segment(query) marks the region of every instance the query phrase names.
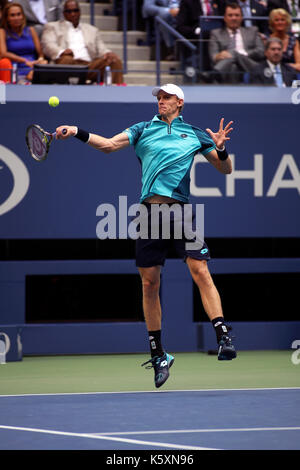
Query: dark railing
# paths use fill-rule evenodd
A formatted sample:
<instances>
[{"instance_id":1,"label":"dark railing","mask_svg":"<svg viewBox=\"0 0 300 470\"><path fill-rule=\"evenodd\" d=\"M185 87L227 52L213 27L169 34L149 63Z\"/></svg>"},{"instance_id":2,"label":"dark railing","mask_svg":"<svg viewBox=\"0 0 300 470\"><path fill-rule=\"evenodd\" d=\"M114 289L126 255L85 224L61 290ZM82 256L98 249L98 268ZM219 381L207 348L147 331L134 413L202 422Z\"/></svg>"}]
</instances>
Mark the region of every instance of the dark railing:
<instances>
[{"instance_id":1,"label":"dark railing","mask_svg":"<svg viewBox=\"0 0 300 470\"><path fill-rule=\"evenodd\" d=\"M161 27L168 31L169 33L179 41L180 41L181 45L187 48L192 52L191 59L192 66L196 67L196 59L195 54L197 50L197 47L179 33L167 23L159 17L155 17L155 24L156 58L156 83L159 87L160 83L160 77L161 73L160 66L160 29Z\"/></svg>"}]
</instances>

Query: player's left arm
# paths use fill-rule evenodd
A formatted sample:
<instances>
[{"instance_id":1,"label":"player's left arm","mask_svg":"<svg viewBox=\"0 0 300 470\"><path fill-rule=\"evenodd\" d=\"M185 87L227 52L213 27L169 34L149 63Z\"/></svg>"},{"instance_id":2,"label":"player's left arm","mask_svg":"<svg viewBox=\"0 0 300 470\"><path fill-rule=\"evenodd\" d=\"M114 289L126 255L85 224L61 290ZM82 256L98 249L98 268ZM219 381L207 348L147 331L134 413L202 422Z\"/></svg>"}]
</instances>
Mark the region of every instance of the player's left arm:
<instances>
[{"instance_id":1,"label":"player's left arm","mask_svg":"<svg viewBox=\"0 0 300 470\"><path fill-rule=\"evenodd\" d=\"M213 150L205 155L205 158L219 171L224 174L230 174L232 171L232 163L230 158L227 153L225 145L228 140L231 140L228 136L233 129L231 126L234 121L230 121L224 128L224 118L222 118L220 122L219 129L215 134L211 129L205 129L209 133L217 148Z\"/></svg>"}]
</instances>

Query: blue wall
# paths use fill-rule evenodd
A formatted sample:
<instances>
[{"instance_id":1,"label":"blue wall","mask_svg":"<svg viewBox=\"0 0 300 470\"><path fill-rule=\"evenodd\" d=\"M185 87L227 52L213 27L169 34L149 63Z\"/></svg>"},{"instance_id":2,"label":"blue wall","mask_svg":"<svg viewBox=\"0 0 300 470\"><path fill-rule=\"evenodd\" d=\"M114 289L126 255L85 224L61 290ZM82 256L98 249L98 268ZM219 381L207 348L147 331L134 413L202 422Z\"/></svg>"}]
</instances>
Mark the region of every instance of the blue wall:
<instances>
[{"instance_id":1,"label":"blue wall","mask_svg":"<svg viewBox=\"0 0 300 470\"><path fill-rule=\"evenodd\" d=\"M48 160L40 165L30 157L26 148L24 136L26 127L34 122L51 131L61 124L69 123L108 137L120 132L135 122L151 119L156 111L156 105L148 87L143 88L144 101L139 96L133 101L133 88L115 87L107 91L105 96L115 90L130 102L118 102L118 96L111 95L111 102L101 102L103 87L86 87L91 95L95 94L94 102L76 102L84 87L73 87L73 102L64 101L65 87L42 87L41 96L33 93L36 87L23 87L24 97L13 97L0 107L1 131L0 164L0 238L95 238L97 225L96 208L103 203L111 203L117 206L119 195L127 195L129 205L138 201L140 190L140 167L132 146L115 154L105 155L73 139L53 143ZM220 118L234 121L234 130L228 149L234 161L235 171L230 175L221 175L198 157L193 169L191 187L192 195L191 202L205 204L205 237L300 237L299 211L300 189L300 169L298 135L300 105L291 104L290 90L272 90L276 92L287 91L286 102L244 102L237 96L237 101L223 103L218 101L219 87L213 93L209 87L212 98L210 102L202 103L199 96L189 98L188 88L184 117L188 121L202 128L216 129ZM2 213L4 202L15 193L22 191L25 174L19 179L13 173L21 172L21 168L13 169L11 151L24 164L23 173L27 173L29 186L23 199L12 210ZM57 93L61 100L60 107L53 109L47 105L49 94ZM231 94L231 99L236 99L232 90L225 88L220 92Z\"/></svg>"},{"instance_id":2,"label":"blue wall","mask_svg":"<svg viewBox=\"0 0 300 470\"><path fill-rule=\"evenodd\" d=\"M136 87L8 86L6 90L7 103L0 106L1 133L0 148L0 239L96 238L96 208L103 203L118 205L119 195L127 196L128 206L138 201L140 189L140 168L132 147L115 154L105 155L74 139L53 143L47 161L38 164L30 157L25 145L25 128L35 122L51 132L60 124L72 124L107 137L118 133L135 122L151 119L156 112L156 104L149 87ZM292 103L292 89L211 87L187 87L184 114L186 120L202 128L216 129L220 118L234 121L234 131L228 146L234 165L234 172L227 176L219 174L198 155L192 171L191 202L205 204L205 237L300 237L299 203L300 199L300 165L298 135L300 107ZM68 325L23 325L23 352L30 354L139 351L148 350L145 338L145 324L131 325L134 339L126 345L126 324ZM199 350L215 347L210 325L192 323L192 283L185 268L180 261L171 260L166 264L162 301L165 314L168 349L173 350ZM136 270L133 262L61 262L0 262L0 324L25 324L25 274L104 272L111 269L115 272ZM300 259L277 261L272 260L229 260L220 265L221 260L215 260L211 265L212 272L229 272L233 265L236 272L300 272ZM256 335L257 341L250 341L245 331L245 324L236 325L239 349L289 348L293 339L300 335L299 326L291 323L287 327L287 334L276 335L269 328L267 338ZM47 103L50 95L58 95L62 103L55 109L50 108Z\"/></svg>"}]
</instances>

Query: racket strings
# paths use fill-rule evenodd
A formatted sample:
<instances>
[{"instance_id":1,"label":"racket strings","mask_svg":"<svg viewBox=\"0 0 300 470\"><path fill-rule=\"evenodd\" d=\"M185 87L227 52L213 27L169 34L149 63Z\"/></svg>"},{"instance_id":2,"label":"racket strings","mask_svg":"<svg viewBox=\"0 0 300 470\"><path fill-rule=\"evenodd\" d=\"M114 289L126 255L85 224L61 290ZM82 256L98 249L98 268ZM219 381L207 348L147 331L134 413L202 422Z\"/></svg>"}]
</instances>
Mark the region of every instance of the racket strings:
<instances>
[{"instance_id":1,"label":"racket strings","mask_svg":"<svg viewBox=\"0 0 300 470\"><path fill-rule=\"evenodd\" d=\"M48 152L49 146L52 139L52 135L48 135L41 129L37 125L29 127L27 134L27 142L29 150L33 157L37 160L43 160L46 156Z\"/></svg>"}]
</instances>

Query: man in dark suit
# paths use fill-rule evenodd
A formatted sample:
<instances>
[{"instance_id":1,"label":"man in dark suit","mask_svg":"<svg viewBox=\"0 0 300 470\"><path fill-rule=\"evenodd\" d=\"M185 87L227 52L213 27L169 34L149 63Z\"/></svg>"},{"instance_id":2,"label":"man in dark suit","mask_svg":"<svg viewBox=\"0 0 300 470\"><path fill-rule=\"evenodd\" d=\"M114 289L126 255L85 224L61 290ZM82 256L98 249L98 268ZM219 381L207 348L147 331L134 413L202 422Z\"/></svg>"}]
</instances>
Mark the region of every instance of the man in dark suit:
<instances>
[{"instance_id":1,"label":"man in dark suit","mask_svg":"<svg viewBox=\"0 0 300 470\"><path fill-rule=\"evenodd\" d=\"M255 20L255 17L268 17L268 12L266 4L258 0L238 0L238 4L240 5L242 12L244 18L248 18L243 21L243 26L249 27L252 26L257 26L260 32L267 35L269 31L268 26L268 20Z\"/></svg>"},{"instance_id":2,"label":"man in dark suit","mask_svg":"<svg viewBox=\"0 0 300 470\"><path fill-rule=\"evenodd\" d=\"M264 59L264 46L257 27L245 27L241 26L243 18L240 6L237 4L227 4L225 10L224 19L225 27L210 31L209 54L212 67L216 75L216 79L224 83L238 83L243 81L243 76L245 72L250 72L258 63Z\"/></svg>"},{"instance_id":3,"label":"man in dark suit","mask_svg":"<svg viewBox=\"0 0 300 470\"><path fill-rule=\"evenodd\" d=\"M287 11L291 16L296 17L300 17L300 0L268 0L267 9L268 9L268 13L274 9L282 8L283 9Z\"/></svg>"},{"instance_id":4,"label":"man in dark suit","mask_svg":"<svg viewBox=\"0 0 300 470\"><path fill-rule=\"evenodd\" d=\"M194 44L198 46L198 54L200 54L202 63L201 67L206 71L209 67L209 62L207 49L207 45L209 37L209 31L214 28L222 27L222 20L210 19L203 20L200 27L200 17L207 16L221 16L224 14L225 4L225 0L181 0L180 5L179 12L176 18L176 27L177 31ZM184 47L184 53L186 65L189 65L190 56L189 51Z\"/></svg>"},{"instance_id":5,"label":"man in dark suit","mask_svg":"<svg viewBox=\"0 0 300 470\"><path fill-rule=\"evenodd\" d=\"M283 46L282 41L278 38L269 38L265 46L265 55L266 59L253 70L250 75L250 82L254 84L268 85L280 87L288 87L292 86L293 81L297 79L297 73L285 64L281 63L283 52Z\"/></svg>"},{"instance_id":6,"label":"man in dark suit","mask_svg":"<svg viewBox=\"0 0 300 470\"><path fill-rule=\"evenodd\" d=\"M205 7L205 3L203 0L203 5L200 0L181 0L180 5L179 12L176 18L177 31L181 34L188 39L199 39L200 32L199 23L199 18L202 16L220 16L224 14L224 9L223 0L218 0L216 1L208 0L209 15L207 12L207 4Z\"/></svg>"}]
</instances>

